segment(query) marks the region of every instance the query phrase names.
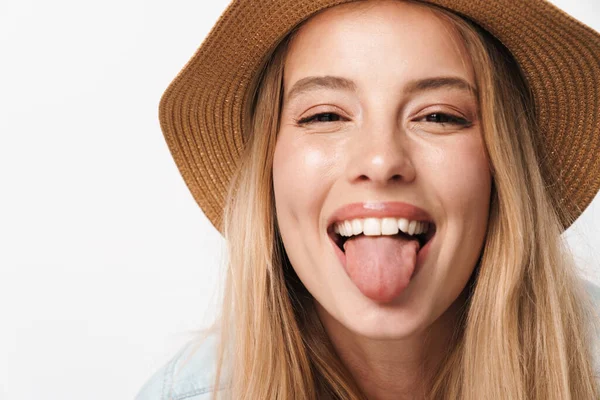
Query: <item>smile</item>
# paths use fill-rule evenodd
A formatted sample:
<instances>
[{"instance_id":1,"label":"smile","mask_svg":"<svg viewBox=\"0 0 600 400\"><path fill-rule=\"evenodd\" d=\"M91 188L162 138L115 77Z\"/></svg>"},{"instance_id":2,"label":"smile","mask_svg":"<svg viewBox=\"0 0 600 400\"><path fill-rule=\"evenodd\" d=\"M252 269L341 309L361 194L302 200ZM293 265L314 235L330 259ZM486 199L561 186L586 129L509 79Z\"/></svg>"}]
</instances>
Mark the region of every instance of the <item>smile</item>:
<instances>
[{"instance_id":1,"label":"smile","mask_svg":"<svg viewBox=\"0 0 600 400\"><path fill-rule=\"evenodd\" d=\"M341 221L333 224L333 232L331 232L331 226L328 230L329 235L337 246L344 252L344 245L347 240L361 235L370 236L400 236L408 240L417 239L421 248L432 238L435 232L435 225L430 221L425 221L409 220L405 218L396 218L392 217L378 218L370 218L358 218L350 220Z\"/></svg>"},{"instance_id":2,"label":"smile","mask_svg":"<svg viewBox=\"0 0 600 400\"><path fill-rule=\"evenodd\" d=\"M420 250L432 239L436 231L436 226L433 220L426 211L407 203L397 202L369 202L365 203L354 203L341 207L328 220L327 234L341 251L345 253L344 246L347 240L360 236L399 236L408 240L418 240Z\"/></svg>"}]
</instances>

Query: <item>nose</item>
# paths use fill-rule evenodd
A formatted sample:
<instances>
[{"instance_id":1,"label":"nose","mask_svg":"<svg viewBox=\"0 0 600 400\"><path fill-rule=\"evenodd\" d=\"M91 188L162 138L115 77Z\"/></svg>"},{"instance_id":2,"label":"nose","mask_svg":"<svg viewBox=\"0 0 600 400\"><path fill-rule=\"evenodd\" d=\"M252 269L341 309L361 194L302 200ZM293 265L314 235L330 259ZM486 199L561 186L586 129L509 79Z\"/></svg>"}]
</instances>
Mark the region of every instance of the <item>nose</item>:
<instances>
[{"instance_id":1,"label":"nose","mask_svg":"<svg viewBox=\"0 0 600 400\"><path fill-rule=\"evenodd\" d=\"M399 182L412 182L415 178L416 172L411 156L411 151L409 139L403 131L392 123L387 126L373 126L357 132L352 148L347 167L347 177L351 183L363 183L368 182L372 185L380 187Z\"/></svg>"}]
</instances>

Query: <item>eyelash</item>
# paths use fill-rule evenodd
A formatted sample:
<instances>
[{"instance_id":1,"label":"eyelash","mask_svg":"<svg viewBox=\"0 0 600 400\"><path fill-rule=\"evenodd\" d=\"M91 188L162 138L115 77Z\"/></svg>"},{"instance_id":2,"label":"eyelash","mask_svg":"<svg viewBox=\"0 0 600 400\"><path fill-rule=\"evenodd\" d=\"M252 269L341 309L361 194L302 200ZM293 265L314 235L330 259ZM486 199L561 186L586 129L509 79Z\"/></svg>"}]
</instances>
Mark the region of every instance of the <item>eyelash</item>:
<instances>
[{"instance_id":1,"label":"eyelash","mask_svg":"<svg viewBox=\"0 0 600 400\"><path fill-rule=\"evenodd\" d=\"M446 122L426 121L424 122L429 122L443 125L445 124L456 125L466 127L471 125L471 122L464 118L451 114L440 112L436 112L425 115L423 118L428 119L426 118L434 116L438 118L445 119Z\"/></svg>"},{"instance_id":2,"label":"eyelash","mask_svg":"<svg viewBox=\"0 0 600 400\"><path fill-rule=\"evenodd\" d=\"M299 119L297 122L298 125L303 125L315 123L337 122L341 120L342 120L343 117L342 117L338 114L334 112L322 112L324 113L320 113L314 114L310 116ZM318 121L317 118L323 116L334 116L338 119L334 121Z\"/></svg>"},{"instance_id":3,"label":"eyelash","mask_svg":"<svg viewBox=\"0 0 600 400\"><path fill-rule=\"evenodd\" d=\"M447 124L456 125L466 127L472 125L469 121L464 118L453 115L447 113L437 112L428 114L420 119L431 117L437 118L438 122L429 120L423 121L442 125ZM319 113L306 117L299 119L297 122L298 125L304 125L317 123L338 122L344 118L338 114L334 112L327 112L323 113ZM329 118L334 117L335 120L323 121L318 121L317 119L324 116L329 116ZM443 122L439 120L439 119L446 120Z\"/></svg>"}]
</instances>

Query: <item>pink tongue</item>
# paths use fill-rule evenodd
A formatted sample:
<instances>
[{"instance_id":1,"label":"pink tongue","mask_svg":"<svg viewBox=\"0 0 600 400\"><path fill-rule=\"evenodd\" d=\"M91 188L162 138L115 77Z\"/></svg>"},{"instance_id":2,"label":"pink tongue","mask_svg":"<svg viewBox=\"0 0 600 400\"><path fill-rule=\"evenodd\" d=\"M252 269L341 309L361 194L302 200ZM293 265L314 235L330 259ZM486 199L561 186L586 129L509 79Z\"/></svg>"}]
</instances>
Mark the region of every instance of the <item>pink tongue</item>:
<instances>
[{"instance_id":1,"label":"pink tongue","mask_svg":"<svg viewBox=\"0 0 600 400\"><path fill-rule=\"evenodd\" d=\"M384 303L389 302L398 296L408 285L416 264L417 255L420 245L416 239L410 240L403 236L398 235L390 236L369 236L361 235L345 241L344 245L346 260L346 269L350 278L363 294L375 301Z\"/></svg>"}]
</instances>

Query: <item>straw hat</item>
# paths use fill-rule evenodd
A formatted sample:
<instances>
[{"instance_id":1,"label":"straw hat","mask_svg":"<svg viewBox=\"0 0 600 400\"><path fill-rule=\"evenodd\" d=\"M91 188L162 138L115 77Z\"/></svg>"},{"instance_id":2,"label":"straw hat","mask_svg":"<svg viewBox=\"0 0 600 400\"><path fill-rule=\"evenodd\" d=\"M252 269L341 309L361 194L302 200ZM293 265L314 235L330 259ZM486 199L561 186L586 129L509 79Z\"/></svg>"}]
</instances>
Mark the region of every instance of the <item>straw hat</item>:
<instances>
[{"instance_id":1,"label":"straw hat","mask_svg":"<svg viewBox=\"0 0 600 400\"><path fill-rule=\"evenodd\" d=\"M320 10L353 0L234 0L221 17L202 45L164 93L159 107L160 123L169 148L184 179L195 199L214 226L221 231L222 216L228 184L236 168L244 144L242 136L242 112L251 80L260 68L266 56L291 29ZM428 0L424 2L439 5L476 22L504 44L520 64L534 97L537 119L546 149L548 170L543 170L544 177L561 177L561 186L548 182L548 189L567 212L563 225L567 228L590 203L600 187L600 35L546 1L539 0Z\"/></svg>"}]
</instances>

